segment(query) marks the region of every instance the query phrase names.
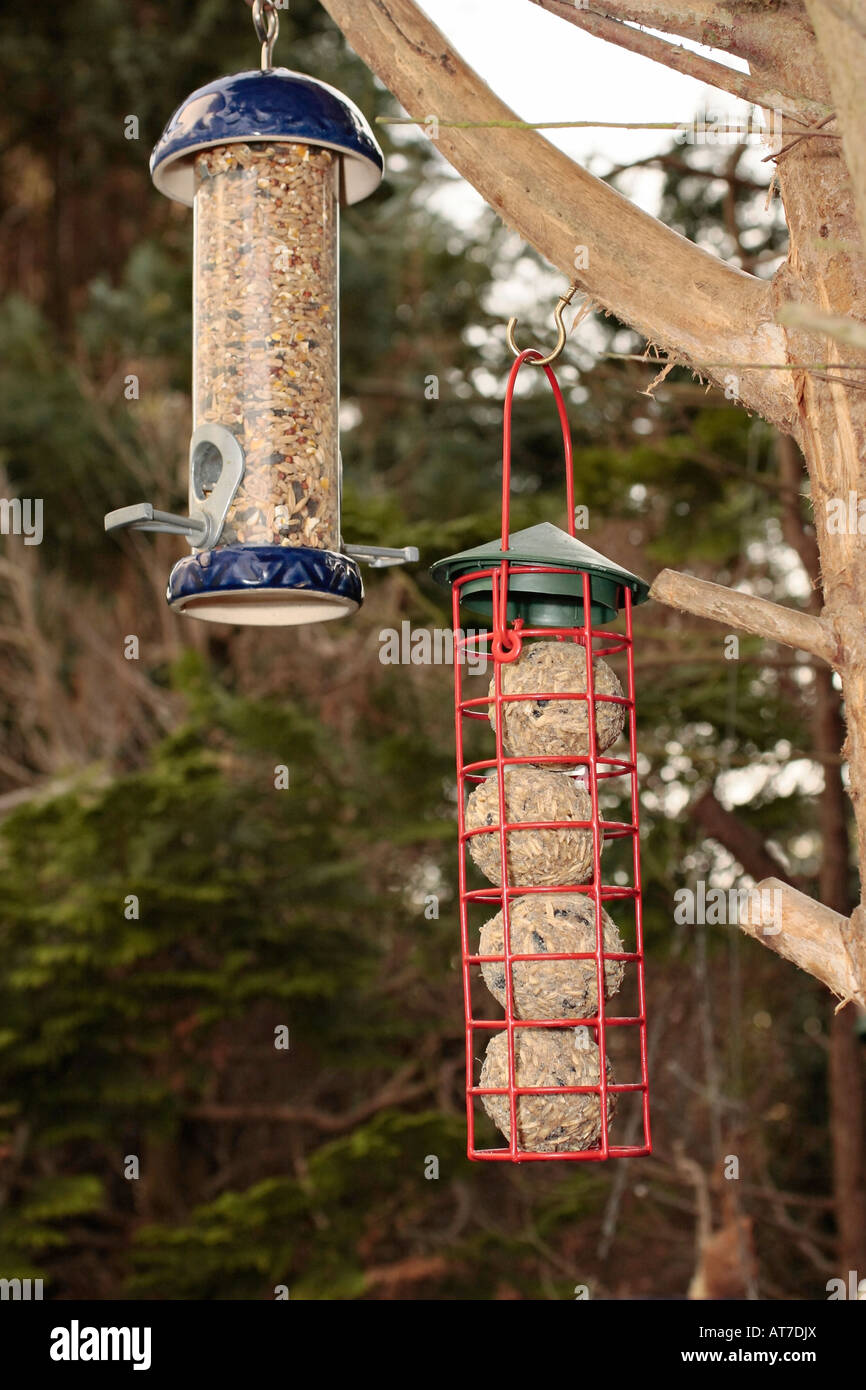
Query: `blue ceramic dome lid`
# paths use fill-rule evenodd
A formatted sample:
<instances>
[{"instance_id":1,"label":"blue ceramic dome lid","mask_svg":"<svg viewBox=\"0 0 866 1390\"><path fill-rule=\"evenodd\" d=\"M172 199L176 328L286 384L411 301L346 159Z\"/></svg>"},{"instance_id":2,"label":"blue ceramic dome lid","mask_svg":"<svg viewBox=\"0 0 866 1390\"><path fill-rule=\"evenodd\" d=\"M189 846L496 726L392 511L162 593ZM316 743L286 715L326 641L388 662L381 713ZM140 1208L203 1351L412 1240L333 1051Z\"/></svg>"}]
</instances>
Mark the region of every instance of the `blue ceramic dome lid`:
<instances>
[{"instance_id":1,"label":"blue ceramic dome lid","mask_svg":"<svg viewBox=\"0 0 866 1390\"><path fill-rule=\"evenodd\" d=\"M171 198L191 206L194 200L193 156L199 151L223 144L268 141L296 141L339 151L342 156L342 198L348 205L362 200L378 187L384 171L384 156L364 116L352 102L334 88L314 78L282 67L265 71L251 70L218 79L192 93L173 114L151 155L150 170L157 189Z\"/></svg>"}]
</instances>

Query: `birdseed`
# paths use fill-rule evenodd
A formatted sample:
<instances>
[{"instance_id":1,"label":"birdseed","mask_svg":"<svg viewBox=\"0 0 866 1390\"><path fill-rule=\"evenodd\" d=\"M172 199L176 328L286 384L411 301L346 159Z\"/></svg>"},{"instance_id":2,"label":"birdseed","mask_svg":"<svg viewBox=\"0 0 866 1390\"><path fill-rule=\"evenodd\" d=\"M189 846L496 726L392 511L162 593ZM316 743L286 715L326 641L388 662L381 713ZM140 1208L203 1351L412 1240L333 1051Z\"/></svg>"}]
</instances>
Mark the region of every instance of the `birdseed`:
<instances>
[{"instance_id":1,"label":"birdseed","mask_svg":"<svg viewBox=\"0 0 866 1390\"><path fill-rule=\"evenodd\" d=\"M196 219L194 427L213 421L231 430L245 451L245 472L218 543L340 548L339 498L340 484L338 417L338 242L337 157L329 150L283 143L226 145L208 149L196 157Z\"/></svg>"}]
</instances>

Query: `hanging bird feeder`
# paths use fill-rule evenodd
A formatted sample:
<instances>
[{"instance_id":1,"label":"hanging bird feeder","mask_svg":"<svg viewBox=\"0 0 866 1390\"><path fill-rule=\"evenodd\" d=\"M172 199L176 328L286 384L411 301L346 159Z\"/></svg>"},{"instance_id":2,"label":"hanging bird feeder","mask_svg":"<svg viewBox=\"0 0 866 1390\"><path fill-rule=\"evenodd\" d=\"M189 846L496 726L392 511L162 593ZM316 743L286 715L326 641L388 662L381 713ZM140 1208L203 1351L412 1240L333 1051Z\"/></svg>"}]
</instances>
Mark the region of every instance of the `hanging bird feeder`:
<instances>
[{"instance_id":1,"label":"hanging bird feeder","mask_svg":"<svg viewBox=\"0 0 866 1390\"><path fill-rule=\"evenodd\" d=\"M570 295L557 306L561 340L551 356L515 348L511 322L508 338L517 353L505 399L501 537L436 563L432 576L452 589L459 832L459 890L466 1035L466 1093L469 1158L495 1161L596 1160L651 1153L639 846L632 608L649 597L646 583L576 539L572 451L566 407L550 364L565 343L560 314ZM565 448L568 530L545 524L510 534L511 419L514 384L523 365L541 364L555 393ZM475 1137L479 1102L506 1141L504 1147L479 1147ZM464 667L475 669L486 655L493 675L486 693L466 695ZM468 756L463 749L474 720L488 730L485 757ZM487 617L490 629L474 634L461 626L461 609ZM476 1004L478 967L485 986L503 1008L504 1018L487 1004ZM621 846L615 877L605 873L605 848ZM631 1073L618 1080L612 1064L631 1051ZM469 859L489 884L470 888ZM618 1010L617 997L628 988L635 1007ZM619 926L627 911L631 919L626 942ZM625 632L609 629L622 613Z\"/></svg>"},{"instance_id":2,"label":"hanging bird feeder","mask_svg":"<svg viewBox=\"0 0 866 1390\"><path fill-rule=\"evenodd\" d=\"M209 621L278 626L338 618L357 610L364 596L358 560L380 567L418 559L417 550L342 546L340 519L341 473L339 442L339 207L365 199L381 182L384 159L364 117L345 96L321 81L271 64L279 21L274 5L257 0L252 13L262 48L262 69L220 78L190 95L172 116L151 157L151 174L158 190L195 209L193 427L189 456L189 517L159 511L146 502L107 515L106 531L128 528L184 534L193 552L174 566L166 599L179 612Z\"/></svg>"}]
</instances>

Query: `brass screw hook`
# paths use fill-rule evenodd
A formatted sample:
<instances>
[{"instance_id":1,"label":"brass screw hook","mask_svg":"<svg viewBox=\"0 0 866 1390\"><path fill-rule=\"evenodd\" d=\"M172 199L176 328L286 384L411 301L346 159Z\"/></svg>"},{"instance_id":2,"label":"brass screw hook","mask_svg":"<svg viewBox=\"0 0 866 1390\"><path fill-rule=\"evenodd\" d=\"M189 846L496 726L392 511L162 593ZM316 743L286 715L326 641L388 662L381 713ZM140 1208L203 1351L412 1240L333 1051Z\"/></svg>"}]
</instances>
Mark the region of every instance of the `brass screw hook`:
<instances>
[{"instance_id":1,"label":"brass screw hook","mask_svg":"<svg viewBox=\"0 0 866 1390\"><path fill-rule=\"evenodd\" d=\"M529 359L537 366L541 367L550 365L561 355L567 340L567 332L563 317L565 308L571 303L578 289L577 285L573 284L567 293L560 298L554 311L554 317L558 332L557 342L553 350L549 355L533 359ZM508 344L515 356L520 356L521 350L516 342L515 332L518 318L513 317L508 321L507 330L507 338Z\"/></svg>"}]
</instances>

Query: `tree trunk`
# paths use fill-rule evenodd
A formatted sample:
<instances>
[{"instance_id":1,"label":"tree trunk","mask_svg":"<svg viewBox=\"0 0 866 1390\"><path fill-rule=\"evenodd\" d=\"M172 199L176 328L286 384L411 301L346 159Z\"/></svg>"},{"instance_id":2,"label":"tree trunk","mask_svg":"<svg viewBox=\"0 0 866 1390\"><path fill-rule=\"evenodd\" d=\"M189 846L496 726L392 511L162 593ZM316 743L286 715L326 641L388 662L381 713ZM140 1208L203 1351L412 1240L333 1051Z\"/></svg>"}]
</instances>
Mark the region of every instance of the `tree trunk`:
<instances>
[{"instance_id":1,"label":"tree trunk","mask_svg":"<svg viewBox=\"0 0 866 1390\"><path fill-rule=\"evenodd\" d=\"M866 1270L866 1172L864 1168L864 1087L862 1051L856 1032L856 1009L851 1003L831 1016L829 1068L830 1127L838 1260L842 1277L847 1279L848 1270ZM820 800L822 855L819 890L822 902L847 915L851 908L847 801L839 765L828 756L824 764L825 785ZM839 746L843 731L840 701L829 670L816 671L816 701L814 725L816 753L832 755Z\"/></svg>"},{"instance_id":2,"label":"tree trunk","mask_svg":"<svg viewBox=\"0 0 866 1390\"><path fill-rule=\"evenodd\" d=\"M847 724L845 750L849 761L862 887L866 880L866 638L863 615L866 610L866 566L857 505L866 493L866 390L809 372L795 373L802 427L801 441L810 478L824 598L823 621L833 626L838 642ZM864 320L866 316L866 267L850 179L839 144L804 140L779 160L779 178L791 240L785 279L777 282L780 294ZM850 912L845 815L840 773L827 764L821 815L825 826L822 901L844 914ZM819 707L816 730L821 752L834 753L829 739L844 732L841 720L831 712L836 699L828 672L821 672L816 693ZM793 361L811 361L822 352L832 361L842 361L839 346L822 335L789 328L789 353ZM866 944L862 930L850 944L855 973L862 986L866 981ZM866 364L864 350L845 347L844 361ZM845 509L845 528L836 524L840 505ZM850 503L853 497L857 522L851 527Z\"/></svg>"},{"instance_id":3,"label":"tree trunk","mask_svg":"<svg viewBox=\"0 0 866 1390\"><path fill-rule=\"evenodd\" d=\"M866 1268L866 1180L864 1174L864 1095L862 1045L855 1030L856 1020L854 1005L850 1004L833 1017L831 1028L830 1059L830 1124L833 1166L834 1206L837 1230L837 1250L841 1277L847 1279L848 1271L857 1270L861 1279Z\"/></svg>"}]
</instances>

